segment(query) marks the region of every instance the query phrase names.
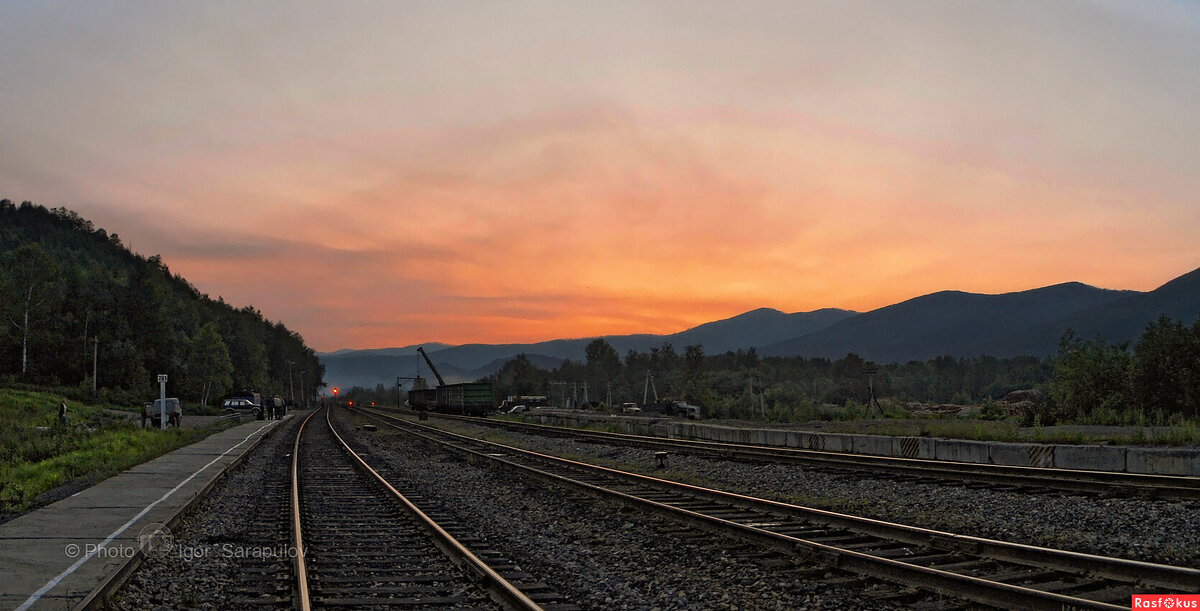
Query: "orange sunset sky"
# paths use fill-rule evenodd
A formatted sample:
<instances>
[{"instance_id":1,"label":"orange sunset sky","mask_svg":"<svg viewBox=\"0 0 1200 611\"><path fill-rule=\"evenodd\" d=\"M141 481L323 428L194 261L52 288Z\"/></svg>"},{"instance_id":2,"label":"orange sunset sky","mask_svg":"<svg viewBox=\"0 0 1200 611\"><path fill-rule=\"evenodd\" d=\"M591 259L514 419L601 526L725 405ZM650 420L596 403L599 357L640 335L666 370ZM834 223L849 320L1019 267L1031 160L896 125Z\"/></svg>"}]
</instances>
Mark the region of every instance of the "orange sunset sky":
<instances>
[{"instance_id":1,"label":"orange sunset sky","mask_svg":"<svg viewBox=\"0 0 1200 611\"><path fill-rule=\"evenodd\" d=\"M157 254L205 293L285 322L318 350L398 346L421 342L520 342L604 334L667 333L760 307L794 312L833 306L864 311L945 288L997 294L1074 280L1108 288L1149 290L1200 265L1200 4L1188 2L393 2L206 2L7 2L0 5L0 197L74 209L143 254Z\"/></svg>"}]
</instances>

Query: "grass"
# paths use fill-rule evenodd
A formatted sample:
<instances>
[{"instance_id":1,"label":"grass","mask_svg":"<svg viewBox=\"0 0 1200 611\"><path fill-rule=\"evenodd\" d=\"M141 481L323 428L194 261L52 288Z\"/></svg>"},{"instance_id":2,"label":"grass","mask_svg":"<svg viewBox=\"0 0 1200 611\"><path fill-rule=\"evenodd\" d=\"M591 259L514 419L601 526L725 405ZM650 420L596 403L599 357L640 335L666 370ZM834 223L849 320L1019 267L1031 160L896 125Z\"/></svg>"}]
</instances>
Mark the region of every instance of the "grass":
<instances>
[{"instance_id":1,"label":"grass","mask_svg":"<svg viewBox=\"0 0 1200 611\"><path fill-rule=\"evenodd\" d=\"M1156 432L1151 436L1150 443L1158 445L1200 445L1200 429L1195 422L1185 421L1170 427L1164 431L1160 431Z\"/></svg>"},{"instance_id":2,"label":"grass","mask_svg":"<svg viewBox=\"0 0 1200 611\"><path fill-rule=\"evenodd\" d=\"M1185 421L1166 427L1132 427L1132 431L1114 427L1106 432L1102 430L1086 432L1066 427L1041 427L1019 428L1015 419L998 421L948 417L950 418L886 419L838 422L832 423L823 430L830 432L901 436L922 436L981 441L1026 442L1057 444L1090 444L1105 443L1115 445L1156 446L1200 446L1200 429L1192 421Z\"/></svg>"},{"instance_id":3,"label":"grass","mask_svg":"<svg viewBox=\"0 0 1200 611\"><path fill-rule=\"evenodd\" d=\"M105 405L91 406L68 400L68 425L58 424L58 408L61 395L37 391L0 388L0 515L23 511L35 505L39 495L78 479L94 482L203 438L209 431L174 428L163 431L152 429L143 430L127 418L107 412L118 407Z\"/></svg>"}]
</instances>

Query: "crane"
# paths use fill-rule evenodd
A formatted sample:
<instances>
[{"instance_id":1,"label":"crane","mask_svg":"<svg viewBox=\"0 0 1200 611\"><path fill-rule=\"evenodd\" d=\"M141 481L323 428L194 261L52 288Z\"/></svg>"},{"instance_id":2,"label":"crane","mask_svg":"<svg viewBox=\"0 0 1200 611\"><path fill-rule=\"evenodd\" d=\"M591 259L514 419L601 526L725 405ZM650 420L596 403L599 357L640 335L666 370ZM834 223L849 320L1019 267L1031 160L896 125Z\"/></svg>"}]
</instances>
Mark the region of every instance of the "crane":
<instances>
[{"instance_id":1,"label":"crane","mask_svg":"<svg viewBox=\"0 0 1200 611\"><path fill-rule=\"evenodd\" d=\"M417 351L419 352L426 362L436 378L438 380L439 386L445 386L446 384L444 380L422 347L417 347Z\"/></svg>"}]
</instances>

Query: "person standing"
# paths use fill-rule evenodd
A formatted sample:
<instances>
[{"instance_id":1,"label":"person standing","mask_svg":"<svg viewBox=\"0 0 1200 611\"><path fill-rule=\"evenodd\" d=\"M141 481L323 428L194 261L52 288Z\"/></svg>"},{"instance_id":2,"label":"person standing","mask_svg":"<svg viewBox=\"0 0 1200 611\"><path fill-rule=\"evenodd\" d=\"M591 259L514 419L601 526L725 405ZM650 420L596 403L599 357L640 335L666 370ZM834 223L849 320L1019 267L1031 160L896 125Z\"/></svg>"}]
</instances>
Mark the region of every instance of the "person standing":
<instances>
[{"instance_id":1,"label":"person standing","mask_svg":"<svg viewBox=\"0 0 1200 611\"><path fill-rule=\"evenodd\" d=\"M60 425L65 426L67 425L67 405L66 400L67 399L63 398L60 404L58 418Z\"/></svg>"}]
</instances>

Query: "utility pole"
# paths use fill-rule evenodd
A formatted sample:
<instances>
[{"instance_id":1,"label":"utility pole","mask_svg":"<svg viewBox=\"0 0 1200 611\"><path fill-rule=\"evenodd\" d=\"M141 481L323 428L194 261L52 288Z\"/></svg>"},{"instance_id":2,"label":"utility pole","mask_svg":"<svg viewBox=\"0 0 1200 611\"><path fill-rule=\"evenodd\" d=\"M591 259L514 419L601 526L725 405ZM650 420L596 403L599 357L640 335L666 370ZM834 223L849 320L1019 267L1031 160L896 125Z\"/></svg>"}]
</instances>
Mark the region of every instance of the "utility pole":
<instances>
[{"instance_id":1,"label":"utility pole","mask_svg":"<svg viewBox=\"0 0 1200 611\"><path fill-rule=\"evenodd\" d=\"M288 361L289 377L289 398L294 406L294 399L295 399L293 378L292 371L292 366L296 363L293 361Z\"/></svg>"},{"instance_id":2,"label":"utility pole","mask_svg":"<svg viewBox=\"0 0 1200 611\"><path fill-rule=\"evenodd\" d=\"M655 402L660 404L660 400L651 370L647 370L646 383L645 381L643 396L643 406L647 404L650 389L653 389L654 393Z\"/></svg>"},{"instance_id":3,"label":"utility pole","mask_svg":"<svg viewBox=\"0 0 1200 611\"><path fill-rule=\"evenodd\" d=\"M301 394L301 407L307 408L307 397L308 395L305 389L304 379L304 375L306 372L306 370L300 370L299 373L300 378Z\"/></svg>"},{"instance_id":4,"label":"utility pole","mask_svg":"<svg viewBox=\"0 0 1200 611\"><path fill-rule=\"evenodd\" d=\"M93 399L96 400L98 396L97 391L98 356L98 336L94 336L93 372Z\"/></svg>"},{"instance_id":5,"label":"utility pole","mask_svg":"<svg viewBox=\"0 0 1200 611\"><path fill-rule=\"evenodd\" d=\"M760 374L756 371L751 371L749 374L748 384L749 388L749 399L752 411L755 393L754 386L755 377ZM765 405L765 382L759 393L759 399L760 415L763 421L766 421L767 417Z\"/></svg>"},{"instance_id":6,"label":"utility pole","mask_svg":"<svg viewBox=\"0 0 1200 611\"><path fill-rule=\"evenodd\" d=\"M557 381L552 381L548 383L552 386L560 386L561 405L563 408L567 408L566 391L567 382Z\"/></svg>"}]
</instances>

